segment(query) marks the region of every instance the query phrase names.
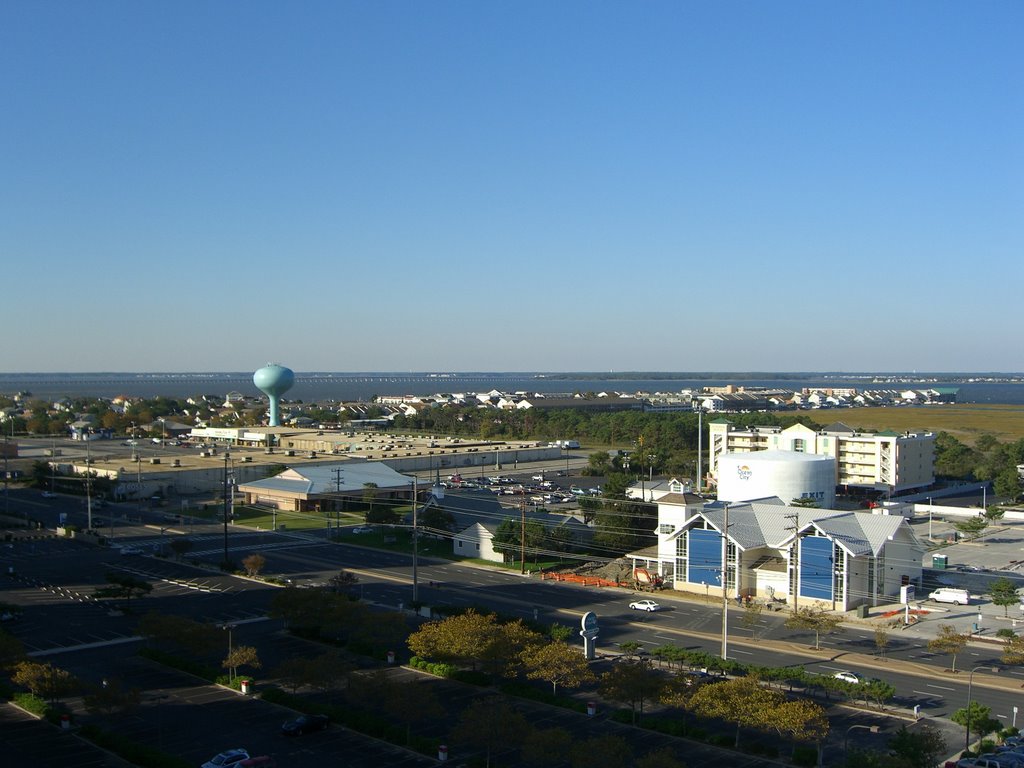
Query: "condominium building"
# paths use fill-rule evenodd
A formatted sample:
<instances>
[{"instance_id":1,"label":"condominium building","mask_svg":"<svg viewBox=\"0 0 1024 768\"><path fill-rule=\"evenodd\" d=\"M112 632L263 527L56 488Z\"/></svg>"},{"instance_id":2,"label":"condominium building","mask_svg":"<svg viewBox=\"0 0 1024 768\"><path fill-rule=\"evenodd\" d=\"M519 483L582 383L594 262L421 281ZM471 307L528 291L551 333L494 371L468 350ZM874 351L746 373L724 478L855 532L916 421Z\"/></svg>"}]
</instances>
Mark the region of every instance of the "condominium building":
<instances>
[{"instance_id":1,"label":"condominium building","mask_svg":"<svg viewBox=\"0 0 1024 768\"><path fill-rule=\"evenodd\" d=\"M784 428L773 426L738 428L727 420L721 419L709 423L709 473L717 480L720 460L724 454L772 450L789 451L833 457L836 463L836 486L858 489L870 489L895 494L929 486L934 483L934 458L935 434L928 432L860 432L838 421L817 431L801 424Z\"/></svg>"}]
</instances>

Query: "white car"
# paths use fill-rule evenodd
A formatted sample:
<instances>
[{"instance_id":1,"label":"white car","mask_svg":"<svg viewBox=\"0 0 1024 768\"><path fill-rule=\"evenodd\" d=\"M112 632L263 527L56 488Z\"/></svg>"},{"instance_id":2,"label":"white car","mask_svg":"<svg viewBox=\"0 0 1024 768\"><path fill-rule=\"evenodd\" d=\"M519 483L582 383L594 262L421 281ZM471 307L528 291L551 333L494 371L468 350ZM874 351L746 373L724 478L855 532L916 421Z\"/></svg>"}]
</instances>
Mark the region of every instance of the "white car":
<instances>
[{"instance_id":1,"label":"white car","mask_svg":"<svg viewBox=\"0 0 1024 768\"><path fill-rule=\"evenodd\" d=\"M641 610L651 612L660 610L661 606L653 600L649 599L644 599L632 602L629 605L630 609L637 610Z\"/></svg>"},{"instance_id":2,"label":"white car","mask_svg":"<svg viewBox=\"0 0 1024 768\"><path fill-rule=\"evenodd\" d=\"M858 684L862 682L860 677L855 673L848 671L838 671L833 676L834 678L841 681L853 684Z\"/></svg>"},{"instance_id":3,"label":"white car","mask_svg":"<svg viewBox=\"0 0 1024 768\"><path fill-rule=\"evenodd\" d=\"M224 768L235 765L240 762L249 758L248 752L245 749L239 748L224 751L215 756L203 764L201 768Z\"/></svg>"}]
</instances>

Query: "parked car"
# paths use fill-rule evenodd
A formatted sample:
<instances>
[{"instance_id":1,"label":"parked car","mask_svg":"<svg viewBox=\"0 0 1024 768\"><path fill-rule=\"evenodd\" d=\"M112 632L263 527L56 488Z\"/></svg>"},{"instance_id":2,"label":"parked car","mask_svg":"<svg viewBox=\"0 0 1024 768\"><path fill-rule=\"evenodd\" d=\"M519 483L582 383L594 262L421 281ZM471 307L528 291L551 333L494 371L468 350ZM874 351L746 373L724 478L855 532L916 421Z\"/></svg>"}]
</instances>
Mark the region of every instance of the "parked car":
<instances>
[{"instance_id":1,"label":"parked car","mask_svg":"<svg viewBox=\"0 0 1024 768\"><path fill-rule=\"evenodd\" d=\"M970 594L964 589L942 587L931 592L928 596L928 598L937 602L951 603L957 606L970 604Z\"/></svg>"},{"instance_id":2,"label":"parked car","mask_svg":"<svg viewBox=\"0 0 1024 768\"><path fill-rule=\"evenodd\" d=\"M243 760L250 758L248 752L243 748L236 748L223 751L212 758L203 764L201 768L224 768L227 766L235 766Z\"/></svg>"},{"instance_id":3,"label":"parked car","mask_svg":"<svg viewBox=\"0 0 1024 768\"><path fill-rule=\"evenodd\" d=\"M634 610L641 610L651 612L660 610L661 606L653 600L649 599L642 599L630 603L629 607Z\"/></svg>"},{"instance_id":4,"label":"parked car","mask_svg":"<svg viewBox=\"0 0 1024 768\"><path fill-rule=\"evenodd\" d=\"M281 728L283 734L289 736L296 736L326 729L329 724L329 718L325 715L321 715L317 714L313 715L306 714L284 723Z\"/></svg>"}]
</instances>

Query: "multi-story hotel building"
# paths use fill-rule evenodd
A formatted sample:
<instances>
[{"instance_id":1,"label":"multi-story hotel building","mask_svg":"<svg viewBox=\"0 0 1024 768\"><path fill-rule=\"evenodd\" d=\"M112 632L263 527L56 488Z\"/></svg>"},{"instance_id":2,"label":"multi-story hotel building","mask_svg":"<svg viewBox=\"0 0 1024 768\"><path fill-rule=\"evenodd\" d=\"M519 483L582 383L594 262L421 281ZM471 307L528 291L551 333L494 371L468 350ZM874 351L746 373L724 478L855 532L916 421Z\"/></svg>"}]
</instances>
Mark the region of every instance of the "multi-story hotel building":
<instances>
[{"instance_id":1,"label":"multi-story hotel building","mask_svg":"<svg viewBox=\"0 0 1024 768\"><path fill-rule=\"evenodd\" d=\"M772 426L737 428L723 418L709 423L709 473L717 479L719 459L723 454L773 450L791 451L835 457L837 487L878 490L896 494L934 484L934 456L935 434L928 432L859 432L842 423L834 423L818 431L800 424L784 428Z\"/></svg>"}]
</instances>

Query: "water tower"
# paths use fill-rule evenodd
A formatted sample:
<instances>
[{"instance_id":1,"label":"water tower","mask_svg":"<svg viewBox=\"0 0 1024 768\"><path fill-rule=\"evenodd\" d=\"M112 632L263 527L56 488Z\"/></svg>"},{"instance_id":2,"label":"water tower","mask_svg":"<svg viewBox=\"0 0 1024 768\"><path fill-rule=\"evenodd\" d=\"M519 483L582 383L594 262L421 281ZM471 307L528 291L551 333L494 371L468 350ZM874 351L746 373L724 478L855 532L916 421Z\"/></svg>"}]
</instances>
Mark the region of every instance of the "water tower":
<instances>
[{"instance_id":1,"label":"water tower","mask_svg":"<svg viewBox=\"0 0 1024 768\"><path fill-rule=\"evenodd\" d=\"M272 427L280 426L279 411L279 405L280 397L294 385L294 374L292 370L275 363L271 363L256 371L253 376L253 384L268 396L270 409L269 424Z\"/></svg>"}]
</instances>

